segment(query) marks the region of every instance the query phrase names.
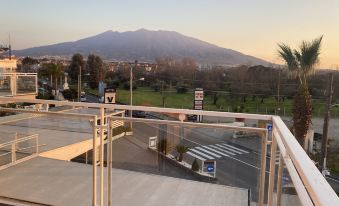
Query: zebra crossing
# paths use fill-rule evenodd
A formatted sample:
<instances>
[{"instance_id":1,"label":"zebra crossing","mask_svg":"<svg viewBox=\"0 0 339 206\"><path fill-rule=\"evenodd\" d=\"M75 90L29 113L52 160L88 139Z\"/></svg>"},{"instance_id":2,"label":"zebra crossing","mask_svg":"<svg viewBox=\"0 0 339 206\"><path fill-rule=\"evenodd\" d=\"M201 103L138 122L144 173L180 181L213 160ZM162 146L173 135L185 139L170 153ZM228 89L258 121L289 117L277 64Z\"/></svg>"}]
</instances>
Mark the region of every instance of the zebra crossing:
<instances>
[{"instance_id":1,"label":"zebra crossing","mask_svg":"<svg viewBox=\"0 0 339 206\"><path fill-rule=\"evenodd\" d=\"M218 143L218 144L198 146L190 149L189 150L186 154L187 154L195 158L202 160L202 161L215 159L219 159L223 157L227 157L249 153L249 151L242 149L226 143Z\"/></svg>"}]
</instances>

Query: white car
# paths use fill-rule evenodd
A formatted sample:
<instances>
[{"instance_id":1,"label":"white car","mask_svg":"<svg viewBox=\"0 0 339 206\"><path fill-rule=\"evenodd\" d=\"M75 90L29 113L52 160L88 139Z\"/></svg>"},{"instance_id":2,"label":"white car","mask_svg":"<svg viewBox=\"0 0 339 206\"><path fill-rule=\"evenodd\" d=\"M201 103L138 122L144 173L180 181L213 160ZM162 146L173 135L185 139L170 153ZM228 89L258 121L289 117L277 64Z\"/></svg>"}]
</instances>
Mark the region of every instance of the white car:
<instances>
[{"instance_id":1,"label":"white car","mask_svg":"<svg viewBox=\"0 0 339 206\"><path fill-rule=\"evenodd\" d=\"M104 103L104 96L102 96L98 99L99 103Z\"/></svg>"},{"instance_id":2,"label":"white car","mask_svg":"<svg viewBox=\"0 0 339 206\"><path fill-rule=\"evenodd\" d=\"M87 100L85 93L86 92L81 92L80 99L81 102L86 102Z\"/></svg>"}]
</instances>

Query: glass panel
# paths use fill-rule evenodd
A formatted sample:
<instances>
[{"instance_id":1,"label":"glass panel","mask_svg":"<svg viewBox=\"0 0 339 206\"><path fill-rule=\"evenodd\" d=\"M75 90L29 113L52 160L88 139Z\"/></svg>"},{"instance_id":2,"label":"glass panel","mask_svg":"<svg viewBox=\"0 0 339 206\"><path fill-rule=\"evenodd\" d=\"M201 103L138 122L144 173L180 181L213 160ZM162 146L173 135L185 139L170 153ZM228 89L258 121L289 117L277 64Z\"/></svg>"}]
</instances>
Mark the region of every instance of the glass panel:
<instances>
[{"instance_id":1,"label":"glass panel","mask_svg":"<svg viewBox=\"0 0 339 206\"><path fill-rule=\"evenodd\" d=\"M35 93L36 91L36 76L17 76L17 94L30 93Z\"/></svg>"},{"instance_id":2,"label":"glass panel","mask_svg":"<svg viewBox=\"0 0 339 206\"><path fill-rule=\"evenodd\" d=\"M281 189L282 193L281 194L281 198L280 205L283 206L289 206L293 205L297 206L302 205L298 196L295 188L291 178L287 169L285 163L283 165L283 172L281 177L277 177L280 178L281 178L282 183L282 187Z\"/></svg>"},{"instance_id":3,"label":"glass panel","mask_svg":"<svg viewBox=\"0 0 339 206\"><path fill-rule=\"evenodd\" d=\"M176 124L175 125L158 122L149 123L146 121L141 120L132 122L132 132L124 136L119 136L130 127L130 122L124 122L124 127L117 128L113 129L113 168L132 171L142 173L146 175L153 174L172 177L184 180L181 184L188 186L190 180L201 183L201 187L207 187L206 183L212 183L214 186L209 185L211 193L218 194L217 191L224 190L224 194L216 198L216 202L224 200L228 195L237 197L233 205L247 205L249 199L254 205L258 201L258 197L261 162L261 140L257 133L249 132L243 132L236 135L234 131L222 128L214 128L203 126L192 126ZM156 115L152 114L153 118L158 120L165 116ZM166 114L168 119L175 119L174 116ZM163 177L162 181L165 183L167 179ZM198 188L190 188L195 191ZM150 117L148 112L146 117Z\"/></svg>"},{"instance_id":4,"label":"glass panel","mask_svg":"<svg viewBox=\"0 0 339 206\"><path fill-rule=\"evenodd\" d=\"M9 76L0 76L0 96L3 96L12 95L11 88L11 77Z\"/></svg>"},{"instance_id":5,"label":"glass panel","mask_svg":"<svg viewBox=\"0 0 339 206\"><path fill-rule=\"evenodd\" d=\"M0 147L0 167L8 164L12 162L12 154L11 145L8 145Z\"/></svg>"}]
</instances>

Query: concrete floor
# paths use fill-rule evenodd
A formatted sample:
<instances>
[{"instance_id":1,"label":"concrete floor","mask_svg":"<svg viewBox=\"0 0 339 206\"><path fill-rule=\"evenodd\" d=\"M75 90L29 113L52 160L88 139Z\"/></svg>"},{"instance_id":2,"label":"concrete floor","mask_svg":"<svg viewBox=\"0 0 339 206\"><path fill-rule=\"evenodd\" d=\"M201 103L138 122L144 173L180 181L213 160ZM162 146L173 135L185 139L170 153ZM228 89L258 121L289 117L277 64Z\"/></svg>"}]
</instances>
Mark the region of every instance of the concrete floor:
<instances>
[{"instance_id":1,"label":"concrete floor","mask_svg":"<svg viewBox=\"0 0 339 206\"><path fill-rule=\"evenodd\" d=\"M0 171L0 196L53 205L90 205L92 198L92 166L83 164L56 160L38 157ZM113 169L112 175L113 195L112 194L113 205L126 206L144 205L147 206L172 206L176 205L189 206L214 206L227 205L238 206L247 205L247 190L231 187L163 176L146 174L142 173L118 169ZM107 187L105 183L105 191L107 191ZM105 169L105 176L107 171Z\"/></svg>"}]
</instances>

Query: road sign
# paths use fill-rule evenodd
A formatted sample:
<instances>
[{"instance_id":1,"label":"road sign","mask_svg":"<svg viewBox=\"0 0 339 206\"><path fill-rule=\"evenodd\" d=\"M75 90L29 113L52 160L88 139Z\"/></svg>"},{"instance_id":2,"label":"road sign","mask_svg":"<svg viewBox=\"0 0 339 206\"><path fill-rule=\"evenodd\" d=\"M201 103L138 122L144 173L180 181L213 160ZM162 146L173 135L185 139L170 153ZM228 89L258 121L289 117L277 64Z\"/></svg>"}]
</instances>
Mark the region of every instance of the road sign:
<instances>
[{"instance_id":1,"label":"road sign","mask_svg":"<svg viewBox=\"0 0 339 206\"><path fill-rule=\"evenodd\" d=\"M271 132L273 128L273 127L272 123L267 123L266 127L268 131L270 131Z\"/></svg>"},{"instance_id":2,"label":"road sign","mask_svg":"<svg viewBox=\"0 0 339 206\"><path fill-rule=\"evenodd\" d=\"M214 165L211 164L207 166L207 171L210 172L214 172Z\"/></svg>"},{"instance_id":3,"label":"road sign","mask_svg":"<svg viewBox=\"0 0 339 206\"><path fill-rule=\"evenodd\" d=\"M116 89L114 88L105 88L104 97L104 103L109 104L115 104L116 100L115 102L116 96Z\"/></svg>"},{"instance_id":4,"label":"road sign","mask_svg":"<svg viewBox=\"0 0 339 206\"><path fill-rule=\"evenodd\" d=\"M216 161L214 160L205 160L207 161L203 161L203 172L205 172L209 174L212 174L213 177L216 177Z\"/></svg>"}]
</instances>

